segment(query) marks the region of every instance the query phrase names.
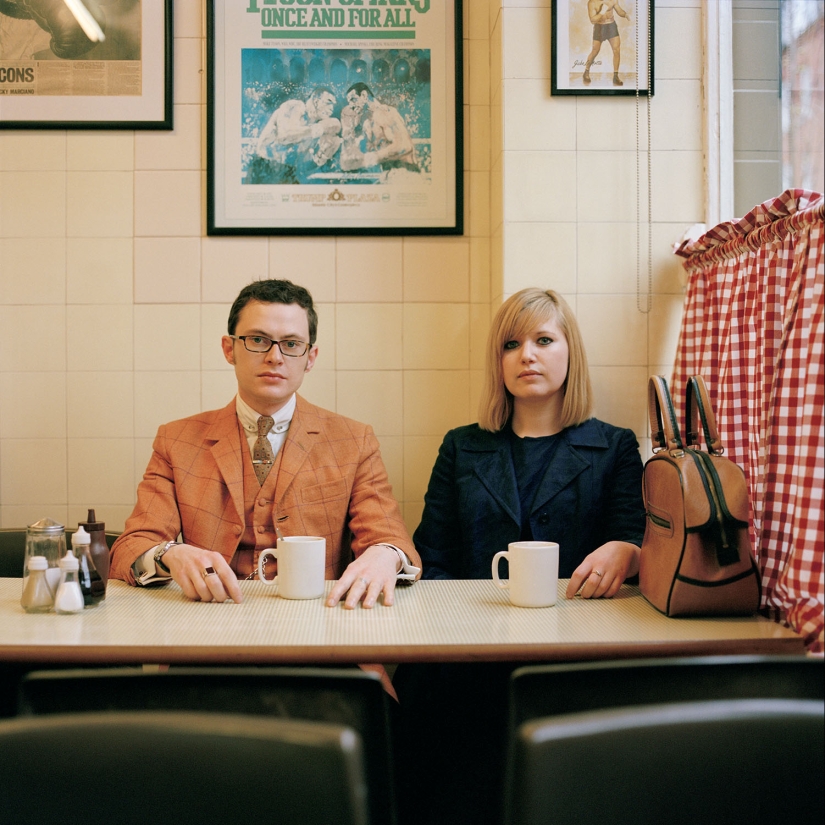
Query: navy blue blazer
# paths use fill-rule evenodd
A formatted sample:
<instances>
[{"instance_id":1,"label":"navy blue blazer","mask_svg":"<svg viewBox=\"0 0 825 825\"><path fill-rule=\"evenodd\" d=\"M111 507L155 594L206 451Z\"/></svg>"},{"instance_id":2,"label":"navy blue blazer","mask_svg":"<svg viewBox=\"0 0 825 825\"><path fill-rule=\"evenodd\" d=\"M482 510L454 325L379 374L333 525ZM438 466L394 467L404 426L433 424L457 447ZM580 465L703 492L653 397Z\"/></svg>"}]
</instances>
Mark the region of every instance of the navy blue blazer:
<instances>
[{"instance_id":1,"label":"navy blue blazer","mask_svg":"<svg viewBox=\"0 0 825 825\"><path fill-rule=\"evenodd\" d=\"M423 562L423 578L490 579L493 555L521 537L521 510L507 431L491 433L474 424L449 431L442 444L429 483L422 520L413 537ZM618 540L641 546L645 523L642 489L642 462L634 432L593 419L565 430L536 493L529 520L534 539L560 543L559 577L567 579L586 556L607 541Z\"/></svg>"}]
</instances>

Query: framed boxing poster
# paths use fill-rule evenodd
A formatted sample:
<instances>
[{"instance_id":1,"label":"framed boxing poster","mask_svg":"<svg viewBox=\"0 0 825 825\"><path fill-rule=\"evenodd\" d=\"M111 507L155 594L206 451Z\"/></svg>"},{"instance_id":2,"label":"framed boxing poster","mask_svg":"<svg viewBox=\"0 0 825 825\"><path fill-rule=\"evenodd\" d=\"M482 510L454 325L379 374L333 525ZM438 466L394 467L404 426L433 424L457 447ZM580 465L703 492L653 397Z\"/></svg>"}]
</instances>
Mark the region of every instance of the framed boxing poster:
<instances>
[{"instance_id":1,"label":"framed boxing poster","mask_svg":"<svg viewBox=\"0 0 825 825\"><path fill-rule=\"evenodd\" d=\"M207 232L211 235L427 235L462 234L462 49L461 0L209 0L207 7Z\"/></svg>"},{"instance_id":2,"label":"framed boxing poster","mask_svg":"<svg viewBox=\"0 0 825 825\"><path fill-rule=\"evenodd\" d=\"M172 129L173 0L0 0L0 129Z\"/></svg>"},{"instance_id":3,"label":"framed boxing poster","mask_svg":"<svg viewBox=\"0 0 825 825\"><path fill-rule=\"evenodd\" d=\"M551 94L556 95L582 95L645 96L653 94L653 34L654 0L552 0L551 43Z\"/></svg>"}]
</instances>

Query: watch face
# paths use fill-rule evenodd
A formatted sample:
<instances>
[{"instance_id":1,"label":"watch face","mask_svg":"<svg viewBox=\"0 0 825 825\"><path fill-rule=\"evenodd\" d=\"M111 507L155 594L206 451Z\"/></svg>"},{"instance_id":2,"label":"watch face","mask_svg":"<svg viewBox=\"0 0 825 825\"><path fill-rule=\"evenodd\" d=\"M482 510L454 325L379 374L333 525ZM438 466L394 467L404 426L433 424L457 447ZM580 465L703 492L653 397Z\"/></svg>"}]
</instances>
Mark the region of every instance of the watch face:
<instances>
[{"instance_id":1,"label":"watch face","mask_svg":"<svg viewBox=\"0 0 825 825\"><path fill-rule=\"evenodd\" d=\"M166 551L176 544L176 542L165 542L157 548L154 554L154 562L166 573L170 573L168 566L163 563L162 558Z\"/></svg>"}]
</instances>

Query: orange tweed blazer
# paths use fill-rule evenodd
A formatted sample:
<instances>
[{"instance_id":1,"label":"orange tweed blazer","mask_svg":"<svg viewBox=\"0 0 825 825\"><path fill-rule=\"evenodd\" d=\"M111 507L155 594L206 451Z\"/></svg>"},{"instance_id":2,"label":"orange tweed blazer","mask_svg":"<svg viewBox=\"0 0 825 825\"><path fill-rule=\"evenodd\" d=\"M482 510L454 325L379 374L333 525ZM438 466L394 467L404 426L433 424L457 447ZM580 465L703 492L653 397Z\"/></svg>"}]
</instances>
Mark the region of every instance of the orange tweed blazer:
<instances>
[{"instance_id":1,"label":"orange tweed blazer","mask_svg":"<svg viewBox=\"0 0 825 825\"><path fill-rule=\"evenodd\" d=\"M390 543L402 549L417 567L421 563L395 501L372 427L315 406L298 396L296 410L285 441L272 509L286 535L322 535L327 541L326 578L337 579L353 557L375 543ZM239 431L234 398L226 407L162 425L155 439L152 457L138 489L137 503L111 553L110 576L135 584L131 566L139 556L162 541L175 539L180 534L185 542L219 552L230 562L244 533L243 454L249 446Z\"/></svg>"}]
</instances>

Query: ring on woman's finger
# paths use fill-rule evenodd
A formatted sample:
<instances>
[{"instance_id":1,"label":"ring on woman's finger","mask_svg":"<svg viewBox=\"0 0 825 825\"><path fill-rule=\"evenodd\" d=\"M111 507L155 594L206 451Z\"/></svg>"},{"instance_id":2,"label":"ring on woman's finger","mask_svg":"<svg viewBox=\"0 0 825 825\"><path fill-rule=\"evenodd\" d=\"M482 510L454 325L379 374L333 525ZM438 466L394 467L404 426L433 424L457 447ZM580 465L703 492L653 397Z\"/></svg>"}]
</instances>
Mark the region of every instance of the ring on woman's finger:
<instances>
[{"instance_id":1,"label":"ring on woman's finger","mask_svg":"<svg viewBox=\"0 0 825 825\"><path fill-rule=\"evenodd\" d=\"M210 567L206 567L202 573L203 578L205 579L210 576L215 575L216 575L216 572L213 567L209 566Z\"/></svg>"},{"instance_id":2,"label":"ring on woman's finger","mask_svg":"<svg viewBox=\"0 0 825 825\"><path fill-rule=\"evenodd\" d=\"M599 577L601 579L603 576L603 572L602 572L598 570L593 570L592 573L593 573Z\"/></svg>"},{"instance_id":3,"label":"ring on woman's finger","mask_svg":"<svg viewBox=\"0 0 825 825\"><path fill-rule=\"evenodd\" d=\"M365 587L369 586L370 582L364 578L360 576L358 580L363 583Z\"/></svg>"}]
</instances>

